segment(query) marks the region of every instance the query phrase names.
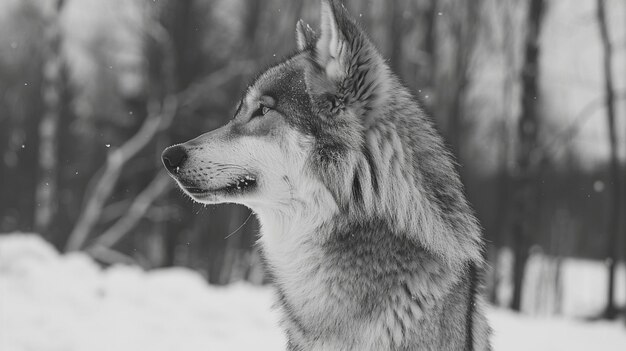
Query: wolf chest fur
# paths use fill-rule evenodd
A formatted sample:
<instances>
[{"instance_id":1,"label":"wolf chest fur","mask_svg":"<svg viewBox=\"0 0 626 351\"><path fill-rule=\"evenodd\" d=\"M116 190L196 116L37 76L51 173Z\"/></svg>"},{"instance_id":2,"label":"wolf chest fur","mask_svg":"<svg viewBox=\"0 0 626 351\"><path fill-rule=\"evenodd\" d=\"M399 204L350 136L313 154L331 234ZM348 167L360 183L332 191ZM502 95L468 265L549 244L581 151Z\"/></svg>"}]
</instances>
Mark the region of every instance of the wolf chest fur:
<instances>
[{"instance_id":1,"label":"wolf chest fur","mask_svg":"<svg viewBox=\"0 0 626 351\"><path fill-rule=\"evenodd\" d=\"M225 126L163 151L163 163L182 189L196 201L209 204L231 202L251 207L262 225L259 244L275 284L289 350L489 350L489 328L484 315L479 279L483 267L481 230L467 202L449 152L419 103L395 76L365 34L337 1L321 1L320 35L300 21L297 25L297 52L260 75L244 94L233 120Z\"/></svg>"}]
</instances>

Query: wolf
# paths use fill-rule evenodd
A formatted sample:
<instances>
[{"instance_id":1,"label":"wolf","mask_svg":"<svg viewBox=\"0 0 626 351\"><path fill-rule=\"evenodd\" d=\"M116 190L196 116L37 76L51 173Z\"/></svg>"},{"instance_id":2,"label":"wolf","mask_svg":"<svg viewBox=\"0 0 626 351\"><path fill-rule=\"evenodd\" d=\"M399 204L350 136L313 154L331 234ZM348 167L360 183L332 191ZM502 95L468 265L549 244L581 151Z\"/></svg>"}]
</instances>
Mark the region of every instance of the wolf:
<instances>
[{"instance_id":1,"label":"wolf","mask_svg":"<svg viewBox=\"0 0 626 351\"><path fill-rule=\"evenodd\" d=\"M481 229L466 199L452 158L434 125L417 100L395 76L367 36L339 1L322 0L319 35L301 20L296 25L297 52L262 73L246 90L230 123L184 143L169 147L162 153L163 164L185 193L203 204L236 203L249 207L257 216L261 227L259 243L276 288L288 350L489 350L489 328L480 291L483 266Z\"/></svg>"}]
</instances>

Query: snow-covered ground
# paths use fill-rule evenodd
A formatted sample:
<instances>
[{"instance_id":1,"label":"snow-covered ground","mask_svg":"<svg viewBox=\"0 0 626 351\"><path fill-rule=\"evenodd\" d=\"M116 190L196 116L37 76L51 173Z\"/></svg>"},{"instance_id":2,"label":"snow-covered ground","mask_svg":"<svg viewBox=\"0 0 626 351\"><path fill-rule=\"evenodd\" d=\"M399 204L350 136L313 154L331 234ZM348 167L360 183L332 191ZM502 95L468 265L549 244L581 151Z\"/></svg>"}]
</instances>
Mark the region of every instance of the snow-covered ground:
<instances>
[{"instance_id":1,"label":"snow-covered ground","mask_svg":"<svg viewBox=\"0 0 626 351\"><path fill-rule=\"evenodd\" d=\"M103 270L83 254L60 255L50 246L35 236L12 235L0 237L0 351L126 351L147 350L151 351L192 350L284 350L284 339L277 325L278 315L271 309L272 293L270 288L239 284L223 288L208 286L197 273L182 268L158 270L147 272L135 267L117 266ZM575 320L523 317L503 310L491 309L489 314L494 330L493 344L496 351L540 350L626 350L626 327L621 323L594 322L590 323Z\"/></svg>"},{"instance_id":2,"label":"snow-covered ground","mask_svg":"<svg viewBox=\"0 0 626 351\"><path fill-rule=\"evenodd\" d=\"M561 259L545 255L538 250L531 250L531 255L526 265L522 305L522 310L526 313L534 315L549 315L557 313L570 317L574 317L583 319L596 315L605 308L606 303L608 279L607 268L608 261L604 262L597 260L565 258ZM501 248L499 258L499 268L500 279L498 295L502 306L509 305L513 292L512 271L514 260L511 250ZM615 295L616 303L621 306L626 305L626 265L619 263L616 270Z\"/></svg>"}]
</instances>

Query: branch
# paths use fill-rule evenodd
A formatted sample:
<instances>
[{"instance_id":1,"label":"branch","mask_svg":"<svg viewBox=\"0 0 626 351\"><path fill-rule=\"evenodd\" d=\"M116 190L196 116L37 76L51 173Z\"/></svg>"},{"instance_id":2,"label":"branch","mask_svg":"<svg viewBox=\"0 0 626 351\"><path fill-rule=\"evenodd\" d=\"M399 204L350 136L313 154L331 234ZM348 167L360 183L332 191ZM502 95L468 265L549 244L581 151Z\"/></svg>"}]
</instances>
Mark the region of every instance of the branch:
<instances>
[{"instance_id":1,"label":"branch","mask_svg":"<svg viewBox=\"0 0 626 351\"><path fill-rule=\"evenodd\" d=\"M158 174L151 182L137 197L130 207L127 214L120 219L98 238L92 246L91 249L110 248L135 227L139 221L143 218L153 202L163 193L171 187L172 183L167 175L163 172L159 172Z\"/></svg>"},{"instance_id":2,"label":"branch","mask_svg":"<svg viewBox=\"0 0 626 351\"><path fill-rule=\"evenodd\" d=\"M580 132L584 123L593 116L595 111L606 106L605 105L606 95L601 95L588 103L574 116L573 121L569 125L559 132L549 141L545 143L538 144L533 151L533 160L534 164L539 164L554 157L558 152L557 148L560 146L566 145L571 142L574 137ZM615 101L626 100L626 90L615 94Z\"/></svg>"},{"instance_id":3,"label":"branch","mask_svg":"<svg viewBox=\"0 0 626 351\"><path fill-rule=\"evenodd\" d=\"M176 113L178 104L176 96L171 96L165 99L162 110L160 114L151 114L144 120L143 124L138 132L119 148L109 153L104 170L93 190L88 196L87 203L68 240L66 247L66 251L72 251L79 250L83 245L99 218L105 202L113 190L121 173L122 167L144 147L149 143L159 130L168 126Z\"/></svg>"},{"instance_id":4,"label":"branch","mask_svg":"<svg viewBox=\"0 0 626 351\"><path fill-rule=\"evenodd\" d=\"M112 222L116 219L120 217L125 213L132 203L132 199L125 199L106 205L103 209L100 216L100 220L104 223Z\"/></svg>"},{"instance_id":5,"label":"branch","mask_svg":"<svg viewBox=\"0 0 626 351\"><path fill-rule=\"evenodd\" d=\"M254 62L247 60L238 61L232 62L224 67L213 72L202 80L192 84L179 95L180 105L192 110L196 108L197 105L203 101L202 96L227 83L236 76L239 76L251 73L254 67Z\"/></svg>"},{"instance_id":6,"label":"branch","mask_svg":"<svg viewBox=\"0 0 626 351\"><path fill-rule=\"evenodd\" d=\"M132 265L137 265L137 261L133 258L117 251L102 247L97 247L99 248L94 248L89 250L90 255L95 258L106 263L112 264L121 263Z\"/></svg>"},{"instance_id":7,"label":"branch","mask_svg":"<svg viewBox=\"0 0 626 351\"><path fill-rule=\"evenodd\" d=\"M214 89L226 83L236 76L244 74L250 70L250 61L238 61L214 72L200 82L193 85L178 94L166 97L160 114L153 113L148 116L138 132L119 148L110 153L104 169L93 190L87 196L87 204L68 240L65 251L74 251L82 248L90 233L99 220L106 200L111 194L125 164L150 142L159 131L169 127L180 105L192 105L192 101L197 101L202 92L209 89ZM152 102L150 110L154 110L156 103Z\"/></svg>"}]
</instances>

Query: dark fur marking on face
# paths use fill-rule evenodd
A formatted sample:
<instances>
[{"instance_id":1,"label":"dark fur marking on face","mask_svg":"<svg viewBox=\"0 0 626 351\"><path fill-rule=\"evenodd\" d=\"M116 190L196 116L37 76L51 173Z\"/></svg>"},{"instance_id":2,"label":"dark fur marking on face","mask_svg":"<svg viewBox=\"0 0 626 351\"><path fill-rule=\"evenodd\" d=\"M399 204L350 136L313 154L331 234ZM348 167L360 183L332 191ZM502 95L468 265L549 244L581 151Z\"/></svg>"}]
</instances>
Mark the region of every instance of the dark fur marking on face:
<instances>
[{"instance_id":1,"label":"dark fur marking on face","mask_svg":"<svg viewBox=\"0 0 626 351\"><path fill-rule=\"evenodd\" d=\"M232 136L236 135L240 136L244 135L251 136L271 136L276 134L279 128L277 128L280 123L279 116L270 115L276 113L276 111L271 111L265 116L261 116L241 121L234 120L231 125L230 134ZM248 109L250 110L255 110L256 108Z\"/></svg>"},{"instance_id":2,"label":"dark fur marking on face","mask_svg":"<svg viewBox=\"0 0 626 351\"><path fill-rule=\"evenodd\" d=\"M305 74L306 66L311 66L306 57L307 53L302 53L292 57L285 63L271 69L258 79L253 85L258 90L261 95L268 95L276 99L276 110L283 115L287 123L301 133L307 135L312 135L318 137L322 136L328 130L329 126L323 125L320 117L313 107L312 100L307 89Z\"/></svg>"}]
</instances>

